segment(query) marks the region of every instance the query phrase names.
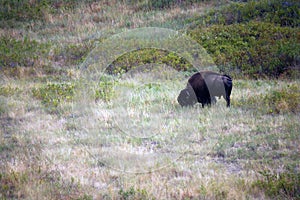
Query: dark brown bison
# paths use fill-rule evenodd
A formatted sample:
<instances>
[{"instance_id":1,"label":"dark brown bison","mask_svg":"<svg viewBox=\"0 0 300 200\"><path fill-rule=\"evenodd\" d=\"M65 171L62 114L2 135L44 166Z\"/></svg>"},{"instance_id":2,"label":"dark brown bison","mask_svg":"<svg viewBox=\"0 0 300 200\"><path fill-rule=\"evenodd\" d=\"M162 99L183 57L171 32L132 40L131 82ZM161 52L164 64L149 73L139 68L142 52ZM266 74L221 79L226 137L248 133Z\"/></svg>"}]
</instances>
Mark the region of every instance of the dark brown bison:
<instances>
[{"instance_id":1,"label":"dark brown bison","mask_svg":"<svg viewBox=\"0 0 300 200\"><path fill-rule=\"evenodd\" d=\"M223 75L215 72L209 71L204 71L193 74L189 79L186 88L181 91L177 99L179 104L182 106L192 106L198 102L202 104L203 108L205 104L210 105L215 102L216 102L215 96L219 97L223 96L227 103L227 107L230 107L230 98L232 87L232 81L231 77L227 75Z\"/></svg>"}]
</instances>

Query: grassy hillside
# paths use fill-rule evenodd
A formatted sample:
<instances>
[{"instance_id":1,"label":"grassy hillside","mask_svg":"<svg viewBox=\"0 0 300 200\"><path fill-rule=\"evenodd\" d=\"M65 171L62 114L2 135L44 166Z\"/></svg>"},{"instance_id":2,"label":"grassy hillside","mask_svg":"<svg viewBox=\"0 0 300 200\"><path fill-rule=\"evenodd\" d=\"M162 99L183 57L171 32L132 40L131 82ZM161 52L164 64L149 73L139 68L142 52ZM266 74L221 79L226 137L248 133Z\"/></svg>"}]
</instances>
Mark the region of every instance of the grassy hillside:
<instances>
[{"instance_id":1,"label":"grassy hillside","mask_svg":"<svg viewBox=\"0 0 300 200\"><path fill-rule=\"evenodd\" d=\"M299 26L300 22L299 3L295 1L276 1L262 0L242 3L231 3L208 1L193 3L189 1L180 2L170 1L141 1L136 4L130 1L121 1L97 3L92 1L84 4L79 1L44 1L40 2L30 1L21 3L17 1L3 1L0 12L2 28L9 28L15 34L14 38L9 32L3 32L0 41L2 66L9 68L13 66L26 66L35 64L32 53L41 60L43 58L52 61L66 62L67 65L81 63L97 42L123 30L141 27L154 26L170 28L186 32L209 52L221 71L232 74L237 77L262 78L267 77L276 78L280 77L295 78L299 76ZM136 65L151 61L155 64L163 59L165 63L179 65L186 65L185 61L176 61L175 57L169 56L165 58L164 53L158 51L155 59L151 53L137 52L142 54L141 58L132 60L119 58L117 69L123 65ZM35 32L34 36L28 36L28 30ZM10 49L14 49L13 56Z\"/></svg>"},{"instance_id":2,"label":"grassy hillside","mask_svg":"<svg viewBox=\"0 0 300 200\"><path fill-rule=\"evenodd\" d=\"M214 1L194 0L184 1L172 0L150 1L142 0L86 1L53 0L37 1L4 1L0 3L0 199L296 199L300 198L300 177L299 154L300 134L299 27L299 3L293 0L285 1L266 0L256 1ZM110 47L117 47L110 51L100 50L113 36L121 38L120 32L131 34L130 30L143 27L156 27L172 29L185 34L207 50L219 70L233 76L232 107L227 109L225 99L217 99L216 105L202 109L200 105L188 108L181 108L176 99L181 89L185 87L187 79L197 69L187 59L201 59L202 54L191 49L192 54L185 54L182 58L178 52L155 48L131 49L117 57L107 67L100 64L106 62L95 57L107 58L112 55L102 55L103 52L118 52L118 45L122 46L124 40L118 40Z\"/></svg>"},{"instance_id":3,"label":"grassy hillside","mask_svg":"<svg viewBox=\"0 0 300 200\"><path fill-rule=\"evenodd\" d=\"M208 14L193 21L191 35L210 52L222 71L226 71L234 73L238 76L254 77L274 77L287 76L287 78L295 77L299 77L299 36L300 14L298 1L263 1L250 1L246 3L235 3L216 11L212 11Z\"/></svg>"}]
</instances>

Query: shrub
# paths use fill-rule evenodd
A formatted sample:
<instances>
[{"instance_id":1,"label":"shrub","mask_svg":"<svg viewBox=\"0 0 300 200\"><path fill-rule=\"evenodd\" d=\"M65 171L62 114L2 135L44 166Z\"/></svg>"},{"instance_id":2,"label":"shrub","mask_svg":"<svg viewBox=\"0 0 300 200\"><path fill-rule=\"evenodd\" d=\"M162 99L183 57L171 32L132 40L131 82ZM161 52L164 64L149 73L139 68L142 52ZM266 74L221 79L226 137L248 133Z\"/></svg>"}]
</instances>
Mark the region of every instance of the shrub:
<instances>
[{"instance_id":1,"label":"shrub","mask_svg":"<svg viewBox=\"0 0 300 200\"><path fill-rule=\"evenodd\" d=\"M257 1L249 0L251 1L232 3L228 6L213 10L203 16L193 18L189 20L192 24L190 27L190 35L200 43L212 56L214 60L221 70L236 76L242 77L246 76L251 78L266 77L278 77L283 74L292 75L297 70L291 70L298 66L300 61L300 42L298 37L300 21L300 5L298 1L294 0L263 0Z\"/></svg>"},{"instance_id":2,"label":"shrub","mask_svg":"<svg viewBox=\"0 0 300 200\"><path fill-rule=\"evenodd\" d=\"M44 13L49 9L50 5L49 6L49 1L32 1L24 0L26 1L12 0L2 0L0 4L0 19L7 21L7 20L24 21L34 20L43 19L44 17Z\"/></svg>"},{"instance_id":3,"label":"shrub","mask_svg":"<svg viewBox=\"0 0 300 200\"><path fill-rule=\"evenodd\" d=\"M0 184L1 182L0 190L0 196L8 199L15 199L19 197L24 197L24 192L20 191L18 192L20 185L24 184L24 183L28 182L28 174L24 173L21 173L12 171L11 173L0 173Z\"/></svg>"},{"instance_id":4,"label":"shrub","mask_svg":"<svg viewBox=\"0 0 300 200\"><path fill-rule=\"evenodd\" d=\"M8 102L7 104L7 99L4 97L0 95L0 117L6 113L8 112L8 104L7 106Z\"/></svg>"},{"instance_id":5,"label":"shrub","mask_svg":"<svg viewBox=\"0 0 300 200\"><path fill-rule=\"evenodd\" d=\"M130 5L135 6L135 9L138 10L148 11L151 10L158 10L167 9L177 5L180 6L186 6L190 5L194 3L206 1L204 0L184 0L186 1L178 0L158 0L154 1L142 0L135 1L131 0L127 0L126 3Z\"/></svg>"},{"instance_id":6,"label":"shrub","mask_svg":"<svg viewBox=\"0 0 300 200\"><path fill-rule=\"evenodd\" d=\"M98 84L95 89L95 97L96 101L101 100L105 101L106 102L110 101L115 95L115 92L114 87L116 83L116 81L111 78L110 78L106 76L102 76Z\"/></svg>"},{"instance_id":7,"label":"shrub","mask_svg":"<svg viewBox=\"0 0 300 200\"><path fill-rule=\"evenodd\" d=\"M40 63L41 58L44 56L48 55L50 48L50 44L46 43L40 43L35 40L32 40L25 36L23 40L18 40L14 38L10 37L6 37L2 36L1 38L0 36L0 67L15 67L19 66L24 67L30 67L35 66Z\"/></svg>"},{"instance_id":8,"label":"shrub","mask_svg":"<svg viewBox=\"0 0 300 200\"><path fill-rule=\"evenodd\" d=\"M288 113L286 112L299 113L300 111L300 87L296 84L291 84L286 87L281 89L280 89L269 91L268 93L244 98L232 102L233 106L244 107L244 108L257 109L260 111L271 114Z\"/></svg>"},{"instance_id":9,"label":"shrub","mask_svg":"<svg viewBox=\"0 0 300 200\"><path fill-rule=\"evenodd\" d=\"M279 113L290 112L299 113L300 111L300 87L297 85L291 85L286 88L279 90L275 90L267 94L263 97L263 100L268 107L270 113Z\"/></svg>"},{"instance_id":10,"label":"shrub","mask_svg":"<svg viewBox=\"0 0 300 200\"><path fill-rule=\"evenodd\" d=\"M263 0L257 1L251 0L244 3L232 3L228 6L222 8L218 10L212 10L207 14L195 20L197 24L208 26L216 24L221 25L228 25L238 23L243 23L248 22L253 20L267 22L277 24L281 26L299 27L300 23L300 11L299 9L300 5L298 1L294 0Z\"/></svg>"},{"instance_id":11,"label":"shrub","mask_svg":"<svg viewBox=\"0 0 300 200\"><path fill-rule=\"evenodd\" d=\"M258 188L263 190L269 197L279 199L283 198L286 199L299 199L300 197L300 173L298 172L294 173L290 172L277 173L273 173L267 170L265 171L261 171L260 174L262 175L262 179L257 181L253 183L253 187L258 187Z\"/></svg>"},{"instance_id":12,"label":"shrub","mask_svg":"<svg viewBox=\"0 0 300 200\"><path fill-rule=\"evenodd\" d=\"M279 77L290 66L295 66L299 64L300 47L300 43L298 35L299 30L294 28L277 26L270 23L252 21L244 24L220 25L215 25L205 28L201 28L191 31L190 35L211 54L216 64L220 66L220 70L240 76L247 76L252 78L263 77Z\"/></svg>"},{"instance_id":13,"label":"shrub","mask_svg":"<svg viewBox=\"0 0 300 200\"><path fill-rule=\"evenodd\" d=\"M173 52L169 52L164 50L156 49L148 48L150 49L144 49L130 52L125 54L121 56L112 63L107 69L107 71L111 74L121 74L135 68L136 67L151 63L164 64L165 64L179 71L191 70L192 66L187 60L179 56L175 53Z\"/></svg>"},{"instance_id":14,"label":"shrub","mask_svg":"<svg viewBox=\"0 0 300 200\"><path fill-rule=\"evenodd\" d=\"M66 0L57 1L59 0L40 0L36 1L28 0L2 0L0 3L0 28L13 28L24 24L21 23L34 21L45 22L48 15L54 14L62 10L74 9L83 2L80 1ZM91 3L96 0L88 0L84 3Z\"/></svg>"},{"instance_id":15,"label":"shrub","mask_svg":"<svg viewBox=\"0 0 300 200\"><path fill-rule=\"evenodd\" d=\"M71 44L67 46L61 47L56 47L53 54L52 59L57 62L59 62L63 61L65 63L63 64L71 65L69 64L74 65L79 64L84 61L84 60L88 54L92 49L92 44L90 43L84 43L80 44Z\"/></svg>"},{"instance_id":16,"label":"shrub","mask_svg":"<svg viewBox=\"0 0 300 200\"><path fill-rule=\"evenodd\" d=\"M145 189L134 189L134 187L131 187L127 190L120 189L118 193L119 195L118 199L126 200L133 199L139 200L140 199L152 199Z\"/></svg>"},{"instance_id":17,"label":"shrub","mask_svg":"<svg viewBox=\"0 0 300 200\"><path fill-rule=\"evenodd\" d=\"M75 84L71 83L47 83L46 85L41 87L42 88L34 88L32 91L33 96L42 101L42 102L45 106L51 110L55 109L56 108L61 105L62 102L68 102L72 101L75 94Z\"/></svg>"},{"instance_id":18,"label":"shrub","mask_svg":"<svg viewBox=\"0 0 300 200\"><path fill-rule=\"evenodd\" d=\"M11 96L19 92L20 90L19 88L8 85L2 85L4 86L0 86L0 96L4 96L6 97Z\"/></svg>"}]
</instances>

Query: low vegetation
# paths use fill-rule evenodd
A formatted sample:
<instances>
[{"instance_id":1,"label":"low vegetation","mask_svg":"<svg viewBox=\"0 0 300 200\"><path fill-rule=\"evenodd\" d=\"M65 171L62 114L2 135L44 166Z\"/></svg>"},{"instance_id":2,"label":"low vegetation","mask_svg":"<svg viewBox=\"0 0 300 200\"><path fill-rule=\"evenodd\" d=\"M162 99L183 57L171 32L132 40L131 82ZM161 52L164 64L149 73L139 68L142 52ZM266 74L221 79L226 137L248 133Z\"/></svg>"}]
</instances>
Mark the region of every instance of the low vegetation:
<instances>
[{"instance_id":1,"label":"low vegetation","mask_svg":"<svg viewBox=\"0 0 300 200\"><path fill-rule=\"evenodd\" d=\"M71 83L47 83L46 85L41 87L42 88L33 88L32 93L34 97L40 100L41 100L42 105L43 103L45 107L48 111L55 111L56 108L67 102L71 102L72 101L75 94L75 84Z\"/></svg>"},{"instance_id":2,"label":"low vegetation","mask_svg":"<svg viewBox=\"0 0 300 200\"><path fill-rule=\"evenodd\" d=\"M215 62L219 65L221 70L228 73L233 74L237 77L241 76L250 78L279 77L288 71L293 71L294 75L294 78L298 77L298 70L299 40L297 35L298 29L283 27L268 23L252 21L244 24L220 25L214 25L208 28L201 28L191 32L193 38L197 40L201 44L212 54Z\"/></svg>"},{"instance_id":3,"label":"low vegetation","mask_svg":"<svg viewBox=\"0 0 300 200\"><path fill-rule=\"evenodd\" d=\"M298 199L300 196L300 186L299 188L300 180L300 176L299 172L293 173L294 172L275 173L271 171L261 171L260 173L262 177L261 179L253 183L253 187L255 188L256 187L261 189L265 191L268 196L272 198L277 198L279 197L284 198L288 197L292 199Z\"/></svg>"},{"instance_id":4,"label":"low vegetation","mask_svg":"<svg viewBox=\"0 0 300 200\"><path fill-rule=\"evenodd\" d=\"M41 58L45 58L48 55L49 51L50 44L46 44L40 43L27 37L25 37L21 40L16 39L10 36L4 37L6 36L2 36L0 39L1 61L0 65L2 66L0 67L12 67L10 68L19 67L28 67L39 66L44 63L40 63L44 60Z\"/></svg>"},{"instance_id":5,"label":"low vegetation","mask_svg":"<svg viewBox=\"0 0 300 200\"><path fill-rule=\"evenodd\" d=\"M193 0L185 1L171 0L149 1L144 0L82 1L61 0L29 1L3 0L0 5L0 199L224 199L300 199L299 176L300 111L299 52L299 4L297 0L279 1L274 0L246 1L213 1ZM199 105L188 108L179 107L176 99L179 91L185 87L187 78L196 70L187 60L165 49L140 49L125 53L107 66L105 74L99 73L99 78L90 80L85 76L87 71L79 65L90 56L89 52L111 35L136 28L149 26L175 29L180 33L186 33L208 51L221 72L227 73L233 77L232 105L228 110L224 99L217 99L216 105L203 108Z\"/></svg>"},{"instance_id":6,"label":"low vegetation","mask_svg":"<svg viewBox=\"0 0 300 200\"><path fill-rule=\"evenodd\" d=\"M299 2L295 1L269 1L264 0L260 1L250 1L246 3L234 3L221 9L212 11L207 14L196 19L191 27L190 35L195 39L209 51L220 68L221 71L232 73L239 77L240 75L252 78L277 77L289 73L288 78L292 77L296 78L299 77L299 39L298 35L300 22Z\"/></svg>"},{"instance_id":7,"label":"low vegetation","mask_svg":"<svg viewBox=\"0 0 300 200\"><path fill-rule=\"evenodd\" d=\"M206 26L214 25L216 24L221 25L225 25L238 24L252 21L253 20L266 22L279 25L280 26L299 27L300 20L299 17L299 2L295 0L283 1L285 0L261 0L259 1L244 1L244 3L238 2L230 4L220 9L212 10L206 15L200 17L194 18L192 22L195 24L200 24Z\"/></svg>"},{"instance_id":8,"label":"low vegetation","mask_svg":"<svg viewBox=\"0 0 300 200\"><path fill-rule=\"evenodd\" d=\"M120 74L128 72L130 70L134 69L134 67L137 67L143 65L152 64L150 63L164 64L169 66L179 71L183 71L194 70L191 68L193 68L191 64L187 62L184 58L180 57L173 52L169 52L164 50L150 49L144 49L142 50L134 51L123 55L114 61L107 69L107 71L111 74Z\"/></svg>"},{"instance_id":9,"label":"low vegetation","mask_svg":"<svg viewBox=\"0 0 300 200\"><path fill-rule=\"evenodd\" d=\"M261 111L267 113L272 114L287 113L292 112L296 114L299 113L300 109L299 105L300 99L300 92L299 94L300 89L298 85L291 83L293 84L289 84L283 88L273 88L269 90L262 94L255 94L248 96L246 96L238 101L235 101L234 104L236 106L246 107L254 109L260 108Z\"/></svg>"}]
</instances>

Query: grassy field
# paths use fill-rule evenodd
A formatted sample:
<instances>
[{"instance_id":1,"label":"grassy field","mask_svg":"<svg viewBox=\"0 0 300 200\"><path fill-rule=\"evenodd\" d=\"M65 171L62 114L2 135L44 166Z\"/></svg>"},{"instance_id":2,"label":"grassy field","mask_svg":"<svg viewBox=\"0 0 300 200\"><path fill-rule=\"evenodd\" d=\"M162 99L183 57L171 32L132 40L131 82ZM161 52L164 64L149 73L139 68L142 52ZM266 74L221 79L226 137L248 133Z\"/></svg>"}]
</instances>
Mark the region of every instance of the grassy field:
<instances>
[{"instance_id":1,"label":"grassy field","mask_svg":"<svg viewBox=\"0 0 300 200\"><path fill-rule=\"evenodd\" d=\"M97 64L105 62L101 60L93 67L100 70L96 72L84 68L82 64L99 52L104 40L113 35L136 28L153 26L185 32L191 26L195 25L192 19L198 20L203 14L212 9L218 9L226 5L228 1L206 1L180 7L175 5L162 10L158 9L144 11L142 3L135 5L118 1L85 4L80 3L73 8L54 12L43 12L43 21L26 21L15 27L13 21L7 19L0 29L1 43L0 48L5 49L7 43L13 49L2 54L0 83L0 199L167 199L300 199L300 193L300 103L300 82L298 78L288 79L255 79L237 78L233 79L232 106L227 109L225 99L217 99L216 105L203 108L199 105L186 108L180 107L176 99L181 89L185 87L188 77L194 72L176 70L167 64L182 66L177 58L169 62L160 61L153 63L144 62L143 54L125 54L112 65L121 68L136 64L125 73L111 74L105 73ZM170 58L170 54L163 54L159 59ZM90 53L95 47L98 51Z\"/></svg>"}]
</instances>

